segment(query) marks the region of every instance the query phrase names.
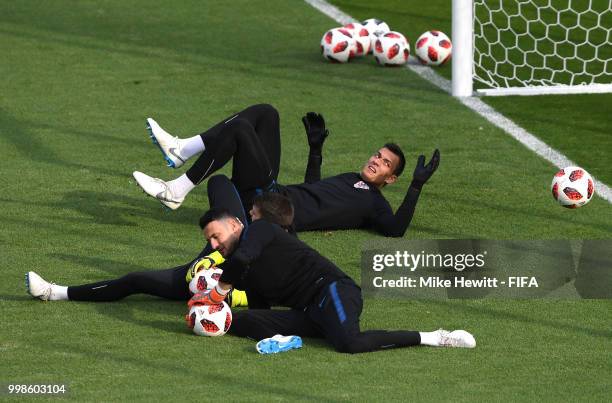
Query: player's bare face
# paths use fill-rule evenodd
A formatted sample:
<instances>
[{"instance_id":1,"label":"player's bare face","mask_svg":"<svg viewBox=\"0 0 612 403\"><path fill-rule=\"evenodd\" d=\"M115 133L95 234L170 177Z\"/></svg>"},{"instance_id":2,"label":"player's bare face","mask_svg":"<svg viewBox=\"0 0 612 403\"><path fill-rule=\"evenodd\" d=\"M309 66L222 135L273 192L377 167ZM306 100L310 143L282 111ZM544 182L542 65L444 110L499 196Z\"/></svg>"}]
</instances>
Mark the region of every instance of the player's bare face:
<instances>
[{"instance_id":1,"label":"player's bare face","mask_svg":"<svg viewBox=\"0 0 612 403\"><path fill-rule=\"evenodd\" d=\"M204 228L203 233L208 242L210 242L212 248L220 252L225 257L230 255L236 247L242 230L242 224L236 220L227 218L229 219L224 219L212 221Z\"/></svg>"},{"instance_id":2,"label":"player's bare face","mask_svg":"<svg viewBox=\"0 0 612 403\"><path fill-rule=\"evenodd\" d=\"M252 221L255 221L262 218L262 216L261 211L259 207L255 205L254 204L249 212Z\"/></svg>"},{"instance_id":3,"label":"player's bare face","mask_svg":"<svg viewBox=\"0 0 612 403\"><path fill-rule=\"evenodd\" d=\"M368 160L362 169L360 174L363 180L378 187L395 182L397 178L393 173L399 162L399 157L388 149L383 147L373 154Z\"/></svg>"}]
</instances>

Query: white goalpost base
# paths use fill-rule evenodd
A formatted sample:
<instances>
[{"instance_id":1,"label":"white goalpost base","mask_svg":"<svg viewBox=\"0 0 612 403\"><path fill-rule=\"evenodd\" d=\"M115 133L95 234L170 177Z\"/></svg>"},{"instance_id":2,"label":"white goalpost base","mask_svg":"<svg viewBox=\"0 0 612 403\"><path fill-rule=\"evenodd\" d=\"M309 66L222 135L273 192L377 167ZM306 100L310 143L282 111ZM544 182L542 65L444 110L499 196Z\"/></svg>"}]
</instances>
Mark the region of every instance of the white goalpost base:
<instances>
[{"instance_id":1,"label":"white goalpost base","mask_svg":"<svg viewBox=\"0 0 612 403\"><path fill-rule=\"evenodd\" d=\"M612 93L612 60L609 56L609 39L612 32L611 20L605 17L612 9L612 0L583 0L576 2L568 0L452 0L452 31L453 53L452 76L452 96L465 97L476 95L492 96L521 95ZM474 91L475 83L481 88Z\"/></svg>"},{"instance_id":2,"label":"white goalpost base","mask_svg":"<svg viewBox=\"0 0 612 403\"><path fill-rule=\"evenodd\" d=\"M612 92L612 84L591 84L589 85L567 86L568 85L548 86L519 87L503 88L479 89L475 92L479 95L488 96L502 96L517 95L521 96L542 95L567 94L583 94L606 93Z\"/></svg>"}]
</instances>

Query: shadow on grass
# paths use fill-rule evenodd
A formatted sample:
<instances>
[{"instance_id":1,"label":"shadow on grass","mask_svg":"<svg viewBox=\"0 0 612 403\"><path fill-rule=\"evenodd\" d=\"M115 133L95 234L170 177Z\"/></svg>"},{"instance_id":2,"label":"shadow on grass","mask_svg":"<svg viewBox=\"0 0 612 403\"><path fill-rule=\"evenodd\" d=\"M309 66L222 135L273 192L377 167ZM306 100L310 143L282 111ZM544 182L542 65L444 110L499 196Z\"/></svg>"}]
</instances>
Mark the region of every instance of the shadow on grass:
<instances>
[{"instance_id":1,"label":"shadow on grass","mask_svg":"<svg viewBox=\"0 0 612 403\"><path fill-rule=\"evenodd\" d=\"M476 316L487 316L497 320L501 319L529 324L544 326L555 329L565 333L569 331L585 334L585 335L612 339L612 330L606 329L595 329L586 327L564 322L559 322L541 317L534 318L526 315L481 306L475 307L462 304L456 304L451 301L435 300L427 301L436 305L448 307L450 311L456 311L461 310Z\"/></svg>"},{"instance_id":2,"label":"shadow on grass","mask_svg":"<svg viewBox=\"0 0 612 403\"><path fill-rule=\"evenodd\" d=\"M24 159L28 159L53 165L62 167L66 169L77 170L85 169L94 171L111 176L122 176L124 172L99 166L90 166L69 161L64 158L57 153L43 141L37 138L37 136L32 134L32 131L35 127L29 123L21 121L12 117L5 111L0 108L0 127L3 127L2 134L3 138L11 142Z\"/></svg>"},{"instance_id":3,"label":"shadow on grass","mask_svg":"<svg viewBox=\"0 0 612 403\"><path fill-rule=\"evenodd\" d=\"M160 221L191 225L195 227L199 218L206 208L201 209L189 207L184 207L177 211L167 212L163 210L158 202L145 196L139 198L111 193L94 191L71 191L64 193L62 200L49 203L50 207L74 210L91 218L95 223L103 224L135 226L139 224L127 220L127 216L138 218L152 218ZM80 218L72 218L76 221L80 221Z\"/></svg>"},{"instance_id":4,"label":"shadow on grass","mask_svg":"<svg viewBox=\"0 0 612 403\"><path fill-rule=\"evenodd\" d=\"M168 268L146 268L140 265L129 263L98 257L73 255L69 254L63 254L53 254L49 255L50 258L54 258L80 266L95 268L97 270L103 271L115 277L115 276L120 277L132 272L163 270ZM184 263L188 263L186 258Z\"/></svg>"},{"instance_id":5,"label":"shadow on grass","mask_svg":"<svg viewBox=\"0 0 612 403\"><path fill-rule=\"evenodd\" d=\"M160 362L161 360L135 353L133 357L120 352L114 352L107 349L100 349L94 344L74 344L53 339L43 343L37 344L37 348L45 349L55 354L59 353L76 354L88 361L94 360L108 360L116 363L116 368L124 368L129 366L141 369L145 374L152 370L165 372L174 376L181 374L187 378L192 378L194 374L194 367L192 362L172 362L168 361ZM247 378L227 375L215 368L199 365L197 369L197 376L202 379L213 379L220 384L231 385L238 390L251 390L260 394L266 394L270 399L277 398L292 400L299 400L322 401L322 396L297 392L290 387L288 388L276 384L251 381ZM328 397L324 397L323 401L333 401Z\"/></svg>"},{"instance_id":6,"label":"shadow on grass","mask_svg":"<svg viewBox=\"0 0 612 403\"><path fill-rule=\"evenodd\" d=\"M12 301L21 302L28 301L33 299L31 296L27 295L4 294L0 294L0 300L5 301ZM24 292L25 294L25 289Z\"/></svg>"},{"instance_id":7,"label":"shadow on grass","mask_svg":"<svg viewBox=\"0 0 612 403\"><path fill-rule=\"evenodd\" d=\"M541 218L546 220L547 225L552 226L555 222L561 225L567 225L567 221L558 215L547 210L528 209L520 207L513 207L509 204L502 205L489 202L481 198L478 201L479 208L486 208L492 211L496 211L500 212L502 217L509 220L508 216L523 216L526 222L532 222L534 217ZM585 220L577 224L596 230L603 231L608 233L612 233L612 225L594 222L588 219L583 219ZM474 206L474 200L451 195L447 195L447 202L466 206L465 212ZM479 238L483 235L469 234L463 234L462 238L472 237L473 238ZM443 235L447 235L445 232Z\"/></svg>"},{"instance_id":8,"label":"shadow on grass","mask_svg":"<svg viewBox=\"0 0 612 403\"><path fill-rule=\"evenodd\" d=\"M136 325L150 328L167 333L183 335L189 335L190 333L185 324L183 317L186 312L186 307L185 302L166 300L152 296L139 296L135 298L129 297L126 299L114 302L90 302L95 310L100 314L131 325ZM147 318L160 313L166 315L168 319L164 320L152 320Z\"/></svg>"},{"instance_id":9,"label":"shadow on grass","mask_svg":"<svg viewBox=\"0 0 612 403\"><path fill-rule=\"evenodd\" d=\"M103 241L112 244L121 244L130 247L148 250L152 249L173 255L181 253L190 258L195 255L194 251L190 251L180 246L178 240L176 243L154 244L142 241L137 238L132 238L124 239L109 234L105 234L101 232L96 232L86 228L81 231L76 231L70 227L69 232L80 237L83 242L89 242L94 241L98 242ZM43 230L48 231L56 231L59 233L69 230L64 229L59 225L54 224L53 222L35 221L10 217L3 217L3 223L8 224L10 223L19 225L23 229L35 231ZM83 257L75 256L75 260ZM56 256L52 253L51 257ZM53 220L53 217L48 220Z\"/></svg>"},{"instance_id":10,"label":"shadow on grass","mask_svg":"<svg viewBox=\"0 0 612 403\"><path fill-rule=\"evenodd\" d=\"M154 219L164 223L168 222L188 225L195 229L199 218L208 206L204 204L201 209L193 207L183 207L179 210L170 212L163 210L158 202L144 196L140 198L107 192L87 190L65 192L60 200L45 202L30 201L4 198L0 198L0 202L32 207L42 207L65 210L72 210L88 217L63 216L50 218L54 220L61 220L69 222L88 224L92 223L108 225L129 226L137 226L138 222L132 222L138 218L149 219ZM131 222L128 217L133 217Z\"/></svg>"}]
</instances>

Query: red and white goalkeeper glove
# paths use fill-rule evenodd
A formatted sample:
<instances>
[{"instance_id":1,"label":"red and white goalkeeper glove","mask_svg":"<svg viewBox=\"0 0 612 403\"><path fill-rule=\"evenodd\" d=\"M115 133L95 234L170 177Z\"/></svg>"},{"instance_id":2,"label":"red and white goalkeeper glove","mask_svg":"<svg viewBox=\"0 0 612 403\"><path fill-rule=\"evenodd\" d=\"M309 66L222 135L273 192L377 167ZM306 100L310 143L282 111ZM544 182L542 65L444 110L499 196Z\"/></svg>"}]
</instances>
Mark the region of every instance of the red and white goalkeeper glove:
<instances>
[{"instance_id":1,"label":"red and white goalkeeper glove","mask_svg":"<svg viewBox=\"0 0 612 403\"><path fill-rule=\"evenodd\" d=\"M193 296L188 302L188 306L190 310L194 305L213 305L222 303L229 292L229 290L224 290L218 285L212 289L203 291L202 291L193 295Z\"/></svg>"}]
</instances>

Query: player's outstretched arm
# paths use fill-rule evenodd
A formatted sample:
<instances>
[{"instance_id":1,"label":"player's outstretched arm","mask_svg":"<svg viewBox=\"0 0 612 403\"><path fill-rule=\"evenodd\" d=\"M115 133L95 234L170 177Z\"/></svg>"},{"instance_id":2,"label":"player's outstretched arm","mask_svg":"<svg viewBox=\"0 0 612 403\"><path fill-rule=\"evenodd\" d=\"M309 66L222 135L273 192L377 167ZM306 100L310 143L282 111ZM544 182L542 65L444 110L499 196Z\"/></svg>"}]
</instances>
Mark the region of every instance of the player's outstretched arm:
<instances>
[{"instance_id":1,"label":"player's outstretched arm","mask_svg":"<svg viewBox=\"0 0 612 403\"><path fill-rule=\"evenodd\" d=\"M322 148L325 140L329 133L325 126L325 121L322 115L314 112L308 112L302 119L307 136L309 147L310 148L307 166L304 181L306 183L313 183L319 181L321 178L321 174L320 170L322 163Z\"/></svg>"},{"instance_id":2,"label":"player's outstretched arm","mask_svg":"<svg viewBox=\"0 0 612 403\"><path fill-rule=\"evenodd\" d=\"M425 165L425 155L419 155L413 175L413 179L409 187L406 195L402 203L395 214L390 213L386 214L380 214L375 221L375 229L383 235L391 237L402 237L405 233L409 226L413 217L417 202L424 184L428 181L438 168L440 160L440 153L437 148L433 154L431 160Z\"/></svg>"},{"instance_id":3,"label":"player's outstretched arm","mask_svg":"<svg viewBox=\"0 0 612 403\"><path fill-rule=\"evenodd\" d=\"M192 297L188 302L189 309L195 305L210 305L221 304L225 299L232 287L232 284L224 283L220 281L214 288L196 293Z\"/></svg>"}]
</instances>

